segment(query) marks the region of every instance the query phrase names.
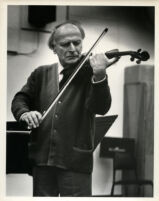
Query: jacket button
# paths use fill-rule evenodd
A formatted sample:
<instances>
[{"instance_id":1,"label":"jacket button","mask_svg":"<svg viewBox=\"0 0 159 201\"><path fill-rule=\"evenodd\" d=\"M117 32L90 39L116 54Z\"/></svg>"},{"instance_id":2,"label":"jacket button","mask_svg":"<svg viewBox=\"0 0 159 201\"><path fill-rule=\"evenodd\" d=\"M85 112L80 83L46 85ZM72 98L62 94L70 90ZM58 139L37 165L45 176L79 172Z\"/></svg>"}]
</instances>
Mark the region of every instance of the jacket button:
<instances>
[{"instance_id":1,"label":"jacket button","mask_svg":"<svg viewBox=\"0 0 159 201\"><path fill-rule=\"evenodd\" d=\"M59 115L55 114L55 118L58 118L58 116Z\"/></svg>"},{"instance_id":2,"label":"jacket button","mask_svg":"<svg viewBox=\"0 0 159 201\"><path fill-rule=\"evenodd\" d=\"M59 104L63 103L61 102L63 101L58 101Z\"/></svg>"}]
</instances>

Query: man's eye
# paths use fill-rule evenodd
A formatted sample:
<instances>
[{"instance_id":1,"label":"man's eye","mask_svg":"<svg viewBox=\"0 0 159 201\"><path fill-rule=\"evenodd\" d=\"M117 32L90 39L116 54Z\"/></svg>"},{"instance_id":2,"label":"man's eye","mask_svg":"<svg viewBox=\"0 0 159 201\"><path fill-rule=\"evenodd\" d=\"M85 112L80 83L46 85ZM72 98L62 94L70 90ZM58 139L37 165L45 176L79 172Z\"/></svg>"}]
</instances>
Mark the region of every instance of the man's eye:
<instances>
[{"instance_id":1,"label":"man's eye","mask_svg":"<svg viewBox=\"0 0 159 201\"><path fill-rule=\"evenodd\" d=\"M73 44L76 46L77 46L82 42L80 41L75 41Z\"/></svg>"},{"instance_id":2,"label":"man's eye","mask_svg":"<svg viewBox=\"0 0 159 201\"><path fill-rule=\"evenodd\" d=\"M69 43L64 43L60 45L63 47L68 47L69 45Z\"/></svg>"},{"instance_id":3,"label":"man's eye","mask_svg":"<svg viewBox=\"0 0 159 201\"><path fill-rule=\"evenodd\" d=\"M80 45L81 41L75 41L73 42L61 43L60 45L65 48L69 47L71 44L71 43L75 46L76 46Z\"/></svg>"}]
</instances>

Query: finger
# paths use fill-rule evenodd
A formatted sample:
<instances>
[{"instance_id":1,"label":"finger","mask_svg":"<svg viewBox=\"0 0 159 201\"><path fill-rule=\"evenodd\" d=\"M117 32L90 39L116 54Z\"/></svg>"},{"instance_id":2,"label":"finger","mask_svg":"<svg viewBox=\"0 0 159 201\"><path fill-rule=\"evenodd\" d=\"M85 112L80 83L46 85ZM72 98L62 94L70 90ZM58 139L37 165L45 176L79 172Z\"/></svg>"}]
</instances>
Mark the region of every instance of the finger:
<instances>
[{"instance_id":1,"label":"finger","mask_svg":"<svg viewBox=\"0 0 159 201\"><path fill-rule=\"evenodd\" d=\"M27 126L28 129L32 129L32 125L30 123L28 118L26 114L25 114L21 120L25 122L26 122Z\"/></svg>"},{"instance_id":2,"label":"finger","mask_svg":"<svg viewBox=\"0 0 159 201\"><path fill-rule=\"evenodd\" d=\"M42 114L40 112L36 111L35 112L35 113L38 119L39 123L41 123L42 119Z\"/></svg>"},{"instance_id":3,"label":"finger","mask_svg":"<svg viewBox=\"0 0 159 201\"><path fill-rule=\"evenodd\" d=\"M38 127L42 120L42 116L41 113L38 112L38 111L34 111L33 110L32 115L33 120L37 127Z\"/></svg>"},{"instance_id":4,"label":"finger","mask_svg":"<svg viewBox=\"0 0 159 201\"><path fill-rule=\"evenodd\" d=\"M108 63L107 67L111 66L111 65L116 63L120 58L121 57L115 57L112 61Z\"/></svg>"},{"instance_id":5,"label":"finger","mask_svg":"<svg viewBox=\"0 0 159 201\"><path fill-rule=\"evenodd\" d=\"M34 122L31 111L30 113L28 113L27 117L29 122L29 126L31 124L33 128L36 128L36 124Z\"/></svg>"},{"instance_id":6,"label":"finger","mask_svg":"<svg viewBox=\"0 0 159 201\"><path fill-rule=\"evenodd\" d=\"M89 61L90 61L90 65L93 67L96 66L96 60L94 56L90 56Z\"/></svg>"},{"instance_id":7,"label":"finger","mask_svg":"<svg viewBox=\"0 0 159 201\"><path fill-rule=\"evenodd\" d=\"M29 127L29 123L30 124L28 119L27 116L24 116L22 119L22 121L25 121Z\"/></svg>"},{"instance_id":8,"label":"finger","mask_svg":"<svg viewBox=\"0 0 159 201\"><path fill-rule=\"evenodd\" d=\"M92 57L91 58L92 63L96 65L97 66L101 66L106 67L108 65L109 61L109 60L104 53L99 53L97 54Z\"/></svg>"},{"instance_id":9,"label":"finger","mask_svg":"<svg viewBox=\"0 0 159 201\"><path fill-rule=\"evenodd\" d=\"M29 128L29 130L33 128L33 125L30 123L27 128L28 130Z\"/></svg>"},{"instance_id":10,"label":"finger","mask_svg":"<svg viewBox=\"0 0 159 201\"><path fill-rule=\"evenodd\" d=\"M36 112L31 112L31 116L34 123L35 127L39 127L39 123L40 123L38 118Z\"/></svg>"}]
</instances>

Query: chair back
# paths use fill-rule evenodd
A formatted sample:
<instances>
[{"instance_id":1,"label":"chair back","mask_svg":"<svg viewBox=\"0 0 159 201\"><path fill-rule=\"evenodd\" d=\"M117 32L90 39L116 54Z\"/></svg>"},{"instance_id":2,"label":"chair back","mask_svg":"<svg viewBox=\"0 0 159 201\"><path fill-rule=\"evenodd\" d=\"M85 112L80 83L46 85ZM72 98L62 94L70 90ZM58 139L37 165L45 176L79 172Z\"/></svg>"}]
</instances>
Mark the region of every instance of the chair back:
<instances>
[{"instance_id":1,"label":"chair back","mask_svg":"<svg viewBox=\"0 0 159 201\"><path fill-rule=\"evenodd\" d=\"M101 143L100 148L100 157L110 158L114 158L114 154L117 153L130 153L132 155L134 154L135 144L135 140L132 138L126 138L110 137L104 137Z\"/></svg>"},{"instance_id":2,"label":"chair back","mask_svg":"<svg viewBox=\"0 0 159 201\"><path fill-rule=\"evenodd\" d=\"M134 158L133 154L126 152L116 152L114 155L113 164L114 162L114 169L117 170L135 170L136 166L135 158Z\"/></svg>"}]
</instances>

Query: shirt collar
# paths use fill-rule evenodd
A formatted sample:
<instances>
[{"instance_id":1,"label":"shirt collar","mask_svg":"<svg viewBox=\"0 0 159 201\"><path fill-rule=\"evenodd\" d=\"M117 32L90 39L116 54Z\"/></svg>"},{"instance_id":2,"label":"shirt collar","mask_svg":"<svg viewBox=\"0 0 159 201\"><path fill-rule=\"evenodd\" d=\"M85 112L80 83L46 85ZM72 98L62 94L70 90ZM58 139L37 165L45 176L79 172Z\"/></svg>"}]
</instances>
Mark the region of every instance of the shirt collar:
<instances>
[{"instance_id":1,"label":"shirt collar","mask_svg":"<svg viewBox=\"0 0 159 201\"><path fill-rule=\"evenodd\" d=\"M58 64L58 74L60 74L60 73L63 69L63 67L59 61Z\"/></svg>"}]
</instances>

